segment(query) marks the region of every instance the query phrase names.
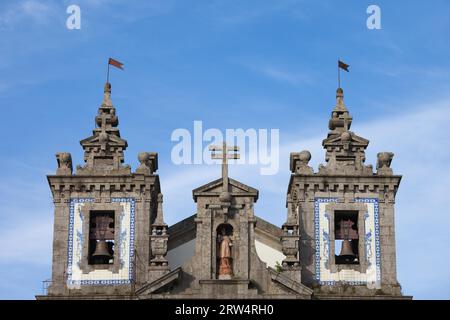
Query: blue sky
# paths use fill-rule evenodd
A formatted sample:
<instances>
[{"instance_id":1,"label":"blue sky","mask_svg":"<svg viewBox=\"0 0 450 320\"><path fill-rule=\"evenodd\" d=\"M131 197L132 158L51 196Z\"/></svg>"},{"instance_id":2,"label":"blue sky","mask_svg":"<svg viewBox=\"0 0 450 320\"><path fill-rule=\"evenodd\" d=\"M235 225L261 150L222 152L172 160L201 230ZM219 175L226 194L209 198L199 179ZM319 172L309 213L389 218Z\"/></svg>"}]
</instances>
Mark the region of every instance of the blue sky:
<instances>
[{"instance_id":1,"label":"blue sky","mask_svg":"<svg viewBox=\"0 0 450 320\"><path fill-rule=\"evenodd\" d=\"M258 166L230 166L231 176L260 190L260 198L255 208L257 215L280 226L286 217L284 204L289 175L289 152L307 149L312 153L311 163L315 168L325 161L321 141L326 136L328 119L335 100L336 80L336 61L339 57L351 65L349 74L342 74L346 103L354 119L352 131L370 140L366 162L375 165L377 151L394 151L392 168L404 177L397 195L396 216L398 275L404 293L422 299L450 299L450 267L448 197L450 152L447 128L450 121L450 3L446 1L338 1L278 0L269 1L87 0L3 0L0 4L0 105L2 116L0 132L4 142L0 151L0 278L0 299L30 299L41 292L42 281L50 278L53 211L46 175L56 171L55 152L71 152L74 164L82 164L83 156L79 141L91 134L97 109L102 100L107 58L114 57L125 64L125 71L111 70L112 100L117 109L122 137L129 141L125 161L135 169L139 151L158 151L166 221L171 224L196 212L191 190L219 176L221 167L213 165L175 165L171 163L171 132L178 128L193 129L193 120L202 120L204 128L280 129L280 172L273 176L260 176ZM381 7L382 30L370 30L366 28L367 8L372 3ZM72 3L81 7L81 30L68 30L66 9Z\"/></svg>"}]
</instances>

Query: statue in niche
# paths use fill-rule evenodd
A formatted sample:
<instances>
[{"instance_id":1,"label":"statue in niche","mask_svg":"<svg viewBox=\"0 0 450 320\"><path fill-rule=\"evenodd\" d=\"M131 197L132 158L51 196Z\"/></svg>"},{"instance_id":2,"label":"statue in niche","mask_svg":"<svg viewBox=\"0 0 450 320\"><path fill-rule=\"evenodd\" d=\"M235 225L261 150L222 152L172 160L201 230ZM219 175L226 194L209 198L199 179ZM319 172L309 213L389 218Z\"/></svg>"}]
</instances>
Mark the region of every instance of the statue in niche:
<instances>
[{"instance_id":1,"label":"statue in niche","mask_svg":"<svg viewBox=\"0 0 450 320\"><path fill-rule=\"evenodd\" d=\"M232 255L231 248L233 245L231 238L227 233L226 227L222 225L221 232L218 238L219 242L218 254L219 262L219 279L230 279L233 273L232 266Z\"/></svg>"}]
</instances>

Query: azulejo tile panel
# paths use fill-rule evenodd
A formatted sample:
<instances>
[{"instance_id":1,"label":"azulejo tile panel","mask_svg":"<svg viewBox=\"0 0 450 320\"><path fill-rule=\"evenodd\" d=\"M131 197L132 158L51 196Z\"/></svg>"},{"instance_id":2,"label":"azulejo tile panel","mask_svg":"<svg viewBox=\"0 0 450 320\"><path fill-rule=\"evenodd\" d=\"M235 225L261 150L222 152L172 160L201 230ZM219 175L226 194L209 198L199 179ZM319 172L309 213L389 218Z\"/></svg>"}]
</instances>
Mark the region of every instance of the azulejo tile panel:
<instances>
[{"instance_id":1,"label":"azulejo tile panel","mask_svg":"<svg viewBox=\"0 0 450 320\"><path fill-rule=\"evenodd\" d=\"M83 230L83 216L81 212L82 207L88 203L94 203L94 198L74 198L70 199L69 222L68 253L67 282L67 286L94 285L117 285L130 284L133 278L134 245L135 233L135 198L112 198L111 202L120 204L121 210L119 214L120 232L119 241L115 246L119 251L120 267L117 273L107 270L95 270L88 273L83 273L80 267L81 263L84 241L84 234L90 230Z\"/></svg>"},{"instance_id":2,"label":"azulejo tile panel","mask_svg":"<svg viewBox=\"0 0 450 320\"><path fill-rule=\"evenodd\" d=\"M358 198L354 199L355 202L367 204L367 211L364 216L365 228L363 237L365 250L364 254L368 263L365 273L354 270L341 270L337 272L332 272L328 264L330 257L335 252L330 252L330 243L329 234L331 233L329 216L332 212L326 212L326 205L332 202L338 202L338 198L315 198L314 208L315 246L315 264L316 280L322 285L336 285L340 283L345 283L351 285L366 285L370 288L380 288L381 284L381 260L378 199L374 198Z\"/></svg>"}]
</instances>

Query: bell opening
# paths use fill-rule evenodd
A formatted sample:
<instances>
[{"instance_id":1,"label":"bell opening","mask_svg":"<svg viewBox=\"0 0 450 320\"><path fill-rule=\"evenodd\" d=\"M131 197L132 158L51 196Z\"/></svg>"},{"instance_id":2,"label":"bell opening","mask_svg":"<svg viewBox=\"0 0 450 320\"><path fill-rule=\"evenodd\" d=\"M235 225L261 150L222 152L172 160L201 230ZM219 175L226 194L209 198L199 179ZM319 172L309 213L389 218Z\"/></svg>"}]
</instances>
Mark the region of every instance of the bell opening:
<instances>
[{"instance_id":1,"label":"bell opening","mask_svg":"<svg viewBox=\"0 0 450 320\"><path fill-rule=\"evenodd\" d=\"M88 262L91 265L97 265L114 264L114 228L115 224L114 217L114 211L90 211L89 224L90 228L89 233Z\"/></svg>"},{"instance_id":2,"label":"bell opening","mask_svg":"<svg viewBox=\"0 0 450 320\"><path fill-rule=\"evenodd\" d=\"M335 263L338 264L359 264L359 246L358 223L358 211L335 211L335 226Z\"/></svg>"}]
</instances>

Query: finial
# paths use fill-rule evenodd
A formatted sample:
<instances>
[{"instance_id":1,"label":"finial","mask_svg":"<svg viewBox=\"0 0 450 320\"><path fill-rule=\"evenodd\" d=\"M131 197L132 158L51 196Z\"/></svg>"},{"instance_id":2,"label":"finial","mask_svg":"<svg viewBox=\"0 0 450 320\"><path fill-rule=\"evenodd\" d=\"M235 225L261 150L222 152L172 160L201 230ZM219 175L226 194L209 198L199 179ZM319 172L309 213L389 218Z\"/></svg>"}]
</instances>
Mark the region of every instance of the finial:
<instances>
[{"instance_id":1,"label":"finial","mask_svg":"<svg viewBox=\"0 0 450 320\"><path fill-rule=\"evenodd\" d=\"M352 122L352 118L349 113L345 105L344 100L344 93L342 88L338 87L336 91L336 104L332 112L331 118L329 122L329 129L333 131L341 133L349 130Z\"/></svg>"},{"instance_id":2,"label":"finial","mask_svg":"<svg viewBox=\"0 0 450 320\"><path fill-rule=\"evenodd\" d=\"M102 104L102 105L110 107L112 107L111 94L111 84L108 82L106 82L104 88L104 98Z\"/></svg>"},{"instance_id":3,"label":"finial","mask_svg":"<svg viewBox=\"0 0 450 320\"><path fill-rule=\"evenodd\" d=\"M347 111L347 109L344 102L344 93L342 88L340 86L336 91L336 105L334 109L334 111Z\"/></svg>"},{"instance_id":4,"label":"finial","mask_svg":"<svg viewBox=\"0 0 450 320\"><path fill-rule=\"evenodd\" d=\"M157 214L155 220L154 225L165 225L163 218L163 206L162 208L163 201L163 197L162 193L159 193L157 197Z\"/></svg>"}]
</instances>

